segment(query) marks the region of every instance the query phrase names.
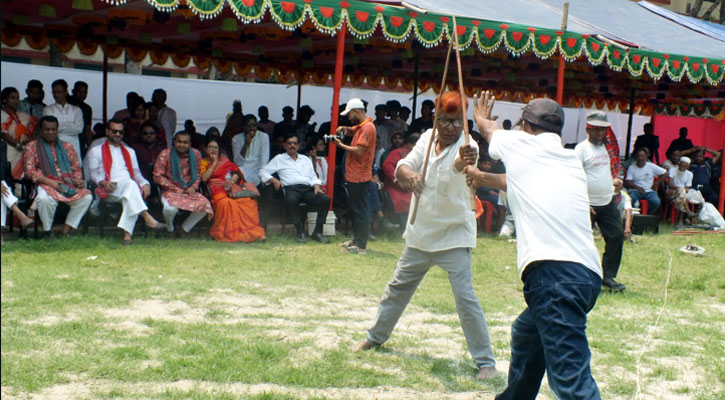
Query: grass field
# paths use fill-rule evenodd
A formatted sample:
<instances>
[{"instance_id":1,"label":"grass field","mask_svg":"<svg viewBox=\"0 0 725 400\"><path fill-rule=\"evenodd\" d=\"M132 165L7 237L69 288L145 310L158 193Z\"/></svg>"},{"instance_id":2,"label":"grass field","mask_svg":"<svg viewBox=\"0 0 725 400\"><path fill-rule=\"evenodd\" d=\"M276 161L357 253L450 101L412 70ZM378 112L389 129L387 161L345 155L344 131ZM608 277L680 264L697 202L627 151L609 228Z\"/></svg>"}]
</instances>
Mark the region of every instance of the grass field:
<instances>
[{"instance_id":1,"label":"grass field","mask_svg":"<svg viewBox=\"0 0 725 400\"><path fill-rule=\"evenodd\" d=\"M346 255L336 245L304 244L273 234L265 244L224 244L202 239L172 240L138 237L132 247L121 247L119 238L77 237L53 241L11 241L2 248L2 399L492 399L506 381L478 382L457 317L447 277L440 268L431 269L387 344L379 350L353 354L348 349L362 338L375 315L377 302L404 245L400 238L386 238L370 243L368 256ZM725 399L725 235L674 236L666 232L656 236L635 237L635 243L626 243L619 279L629 287L625 294L602 293L589 318L588 333L593 354L592 369L604 399ZM515 244L496 238L480 238L474 254L474 283L488 322L499 370L508 370L510 323L524 307L515 261ZM704 246L709 257L694 257L677 251L687 242ZM540 399L553 399L545 384ZM665 305L665 286L671 264Z\"/></svg>"}]
</instances>

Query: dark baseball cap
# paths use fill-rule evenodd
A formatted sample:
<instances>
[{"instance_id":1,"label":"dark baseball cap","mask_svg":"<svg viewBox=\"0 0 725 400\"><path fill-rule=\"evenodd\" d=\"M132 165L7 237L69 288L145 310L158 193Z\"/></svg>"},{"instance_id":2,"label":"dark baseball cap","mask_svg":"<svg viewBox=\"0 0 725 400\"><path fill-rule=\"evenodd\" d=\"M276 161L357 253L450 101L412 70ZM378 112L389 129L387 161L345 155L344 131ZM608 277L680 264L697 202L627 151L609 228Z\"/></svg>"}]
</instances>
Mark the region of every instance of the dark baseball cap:
<instances>
[{"instance_id":1,"label":"dark baseball cap","mask_svg":"<svg viewBox=\"0 0 725 400\"><path fill-rule=\"evenodd\" d=\"M560 133L564 123L564 112L560 105L551 99L541 98L543 99L535 99L531 101L523 108L521 117L514 125L518 125L525 121L529 123L540 127L552 132Z\"/></svg>"}]
</instances>

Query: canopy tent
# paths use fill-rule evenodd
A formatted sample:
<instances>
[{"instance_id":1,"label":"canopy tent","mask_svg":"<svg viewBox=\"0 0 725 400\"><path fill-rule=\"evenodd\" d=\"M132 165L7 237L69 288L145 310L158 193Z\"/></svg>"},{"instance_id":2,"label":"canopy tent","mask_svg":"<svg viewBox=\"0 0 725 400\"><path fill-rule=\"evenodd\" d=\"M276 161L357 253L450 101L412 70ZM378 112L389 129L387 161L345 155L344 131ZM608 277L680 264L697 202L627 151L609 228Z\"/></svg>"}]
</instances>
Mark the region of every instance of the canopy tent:
<instances>
[{"instance_id":1,"label":"canopy tent","mask_svg":"<svg viewBox=\"0 0 725 400\"><path fill-rule=\"evenodd\" d=\"M496 91L499 98L514 101L527 101L533 96L553 96L556 90L557 52L567 60L563 105L627 110L634 88L636 92L635 110L647 114L657 111L713 116L721 114L725 92L720 85L725 71L725 43L697 33L658 16L627 0L609 1L603 4L581 0L571 2L569 30L560 31L561 5L555 0L514 0L502 3L491 0L463 0L456 2L414 0L412 5L400 2L345 0L137 0L102 2L98 0L48 1L43 2L2 0L2 42L15 47L23 38L32 48L43 49L51 39L64 53L76 46L84 54L92 54L101 49L113 59L124 52L136 62L148 55L155 64L163 64L169 57L181 68L193 63L203 70L214 64L217 69L286 82L330 83L336 61L335 35L344 21L355 40L346 42L342 84L412 91L417 77L417 90L439 89L439 76L443 66L445 46L441 44L453 29L450 16L458 15L459 40L464 50L462 58L467 90L488 89ZM651 32L668 32L661 39Z\"/></svg>"},{"instance_id":2,"label":"canopy tent","mask_svg":"<svg viewBox=\"0 0 725 400\"><path fill-rule=\"evenodd\" d=\"M725 73L725 45L721 41L680 26L627 0L615 0L604 3L571 0L569 30L560 29L561 13L556 0L460 0L454 3L429 0L413 0L411 4L397 1L329 0L107 0L46 1L42 2L2 0L2 43L13 48L23 40L36 49L44 49L50 40L63 53L76 46L85 55L101 50L112 59L124 53L137 62L148 55L154 63L164 63L170 56L176 65L185 66L192 62L203 71L213 63L218 70L286 81L329 83L334 73L333 129L336 125L339 88L343 84L410 90L433 88L437 92L445 56L443 43L454 30L451 16L457 16L457 35L463 49L463 66L467 95L478 89L492 89L499 99L526 102L533 97L555 97L558 54L566 61L566 85L558 84L563 90L563 105L626 110L650 114L663 109L681 115L695 113L722 118L725 93L720 85ZM344 41L348 28L355 41ZM661 39L652 32L665 32Z\"/></svg>"}]
</instances>

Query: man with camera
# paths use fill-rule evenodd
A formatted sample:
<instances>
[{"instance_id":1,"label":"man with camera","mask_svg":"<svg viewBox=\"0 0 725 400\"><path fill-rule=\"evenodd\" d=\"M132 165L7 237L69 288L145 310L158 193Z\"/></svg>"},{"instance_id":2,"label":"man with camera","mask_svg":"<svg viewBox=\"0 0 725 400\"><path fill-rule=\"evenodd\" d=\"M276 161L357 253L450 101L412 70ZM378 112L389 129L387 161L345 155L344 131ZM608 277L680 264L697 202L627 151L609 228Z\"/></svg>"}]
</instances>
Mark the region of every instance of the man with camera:
<instances>
[{"instance_id":1,"label":"man with camera","mask_svg":"<svg viewBox=\"0 0 725 400\"><path fill-rule=\"evenodd\" d=\"M368 190L372 177L372 169L374 160L376 139L376 129L371 117L367 117L364 103L359 98L353 98L347 103L344 111L339 114L345 116L353 123L354 127L338 127L337 132L352 137L351 145L345 145L338 136L334 140L335 144L347 153L345 168L345 178L348 185L349 197L349 211L353 216L353 223L354 229L353 240L342 243L343 251L354 254L366 254L366 246L369 235L370 223L370 211L368 201Z\"/></svg>"}]
</instances>

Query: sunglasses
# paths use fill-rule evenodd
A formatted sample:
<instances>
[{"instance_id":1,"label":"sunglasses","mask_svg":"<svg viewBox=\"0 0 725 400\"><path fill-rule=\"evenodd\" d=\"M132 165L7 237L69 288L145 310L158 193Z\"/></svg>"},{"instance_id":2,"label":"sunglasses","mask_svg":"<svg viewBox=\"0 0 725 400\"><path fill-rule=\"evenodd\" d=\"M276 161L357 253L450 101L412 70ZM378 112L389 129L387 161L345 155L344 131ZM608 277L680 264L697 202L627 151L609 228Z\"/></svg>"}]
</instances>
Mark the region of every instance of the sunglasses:
<instances>
[{"instance_id":1,"label":"sunglasses","mask_svg":"<svg viewBox=\"0 0 725 400\"><path fill-rule=\"evenodd\" d=\"M125 132L125 130L111 129L110 128L110 132L114 134L124 134Z\"/></svg>"}]
</instances>

